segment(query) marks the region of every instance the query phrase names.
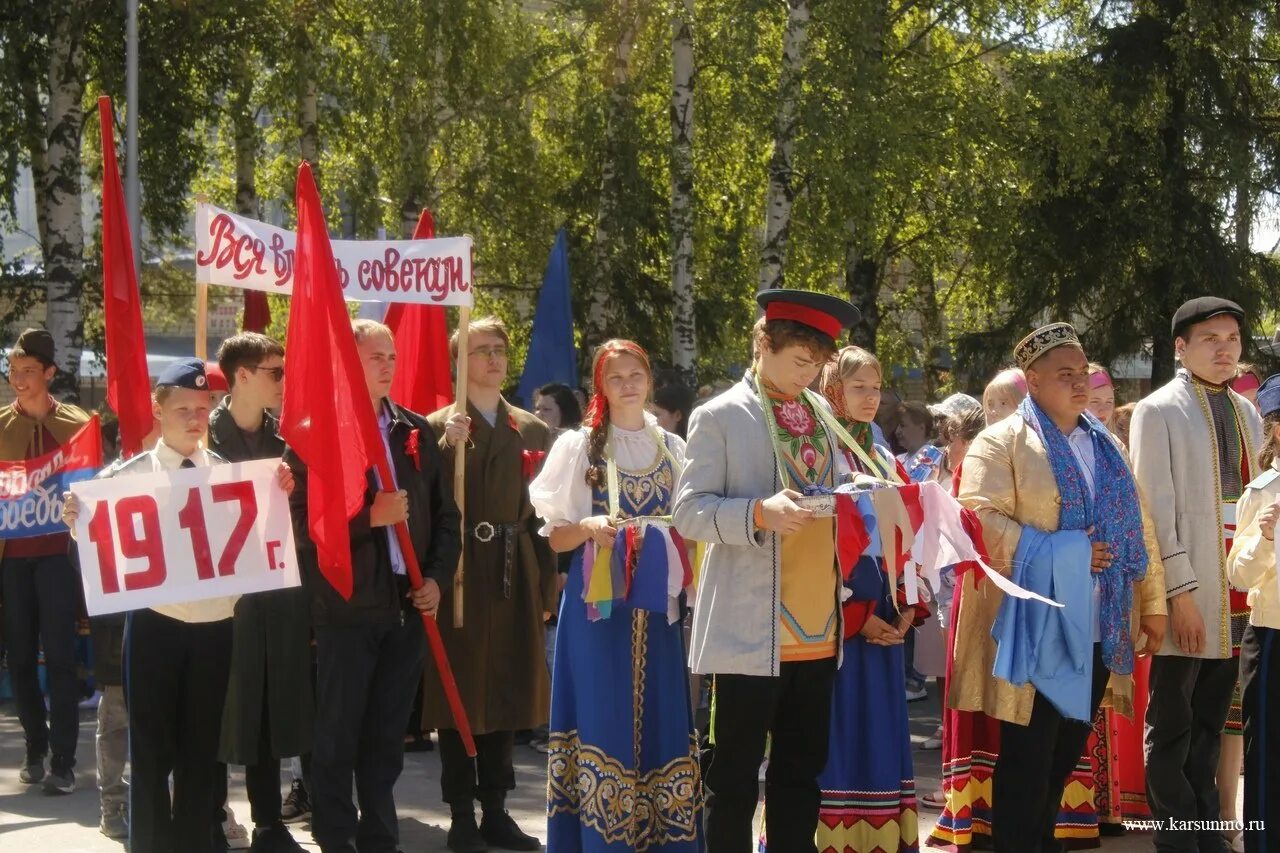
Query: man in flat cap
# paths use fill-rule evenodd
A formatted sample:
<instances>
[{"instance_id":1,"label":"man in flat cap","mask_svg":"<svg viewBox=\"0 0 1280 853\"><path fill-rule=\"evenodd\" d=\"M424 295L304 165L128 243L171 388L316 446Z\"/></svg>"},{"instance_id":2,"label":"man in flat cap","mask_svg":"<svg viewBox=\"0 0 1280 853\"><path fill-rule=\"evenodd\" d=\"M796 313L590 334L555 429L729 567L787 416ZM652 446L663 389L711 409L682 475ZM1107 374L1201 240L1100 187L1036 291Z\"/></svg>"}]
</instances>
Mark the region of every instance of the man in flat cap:
<instances>
[{"instance_id":1,"label":"man in flat cap","mask_svg":"<svg viewBox=\"0 0 1280 853\"><path fill-rule=\"evenodd\" d=\"M837 349L835 339L858 318L857 309L839 298L804 291L770 290L757 297L765 313L754 329L755 362L742 381L693 412L688 435L687 460L677 490L673 521L683 536L709 543L694 615L691 662L694 673L713 675L712 754L705 763L706 841L709 853L745 853L753 848L752 823L758 800L758 770L771 734L770 761L766 776L766 830L770 848L795 853L813 852L821 798L817 780L827 761L833 683L843 638L833 522L817 518L795 501L806 486L835 486L843 457L827 424L825 402L805 391Z\"/></svg>"},{"instance_id":2,"label":"man in flat cap","mask_svg":"<svg viewBox=\"0 0 1280 853\"><path fill-rule=\"evenodd\" d=\"M1216 777L1220 738L1238 676L1233 651L1241 636L1233 636L1226 567L1235 525L1235 503L1257 472L1255 460L1261 437L1261 421L1253 406L1229 388L1242 351L1245 314L1237 303L1214 297L1200 297L1183 304L1173 316L1172 333L1181 367L1173 380L1137 404L1131 424L1130 443L1135 473L1145 493L1151 497L1156 531L1165 568L1170 628L1150 667L1150 698L1146 720L1147 787L1149 804L1156 819L1217 821L1221 815ZM1226 851L1228 845L1218 830L1157 829L1157 851Z\"/></svg>"},{"instance_id":3,"label":"man in flat cap","mask_svg":"<svg viewBox=\"0 0 1280 853\"><path fill-rule=\"evenodd\" d=\"M992 567L1019 584L1065 605L1059 609L1006 597L990 583L978 590L976 573L965 573L964 603L956 625L953 673L948 682L948 705L956 710L981 711L1000 721L1000 751L991 785L993 847L1000 853L1032 853L1062 849L1054 833L1064 785L1084 750L1094 717L1109 684L1114 706L1131 714L1135 649L1158 647L1164 632L1163 580L1153 532L1123 450L1098 420L1087 412L1090 367L1073 327L1057 322L1033 332L1015 347L1015 357L1026 378L1029 393L1014 414L980 432L966 455L957 499L979 516ZM1013 665L1033 656L1021 652L1034 646L1037 665L1029 669Z\"/></svg>"},{"instance_id":4,"label":"man in flat cap","mask_svg":"<svg viewBox=\"0 0 1280 853\"><path fill-rule=\"evenodd\" d=\"M26 758L18 776L24 784L42 783L47 793L70 793L74 788L74 768L79 724L75 647L77 610L80 593L79 579L68 558L68 536L64 532L23 538L0 539L0 582L3 588L3 629L13 692L26 743ZM17 399L0 410L0 460L24 460L44 456L73 437L90 418L82 408L55 400L47 390L56 373L53 337L44 329L26 329L8 354L9 384ZM38 649L44 649L49 699L48 714L37 676ZM46 776L45 761L52 748L49 772Z\"/></svg>"}]
</instances>

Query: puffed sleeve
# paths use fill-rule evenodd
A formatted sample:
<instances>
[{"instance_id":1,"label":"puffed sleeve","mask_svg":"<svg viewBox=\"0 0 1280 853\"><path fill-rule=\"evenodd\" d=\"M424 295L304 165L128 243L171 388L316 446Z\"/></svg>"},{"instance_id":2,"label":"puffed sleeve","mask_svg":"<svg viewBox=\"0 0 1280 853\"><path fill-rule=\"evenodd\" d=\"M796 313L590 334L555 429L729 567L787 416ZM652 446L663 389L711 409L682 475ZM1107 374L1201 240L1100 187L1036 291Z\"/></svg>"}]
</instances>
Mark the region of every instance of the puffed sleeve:
<instances>
[{"instance_id":1,"label":"puffed sleeve","mask_svg":"<svg viewBox=\"0 0 1280 853\"><path fill-rule=\"evenodd\" d=\"M529 485L529 495L536 514L546 522L538 532L548 537L552 529L581 521L591 515L592 503L591 491L585 480L587 464L587 433L581 429L562 434L554 443L540 473Z\"/></svg>"}]
</instances>

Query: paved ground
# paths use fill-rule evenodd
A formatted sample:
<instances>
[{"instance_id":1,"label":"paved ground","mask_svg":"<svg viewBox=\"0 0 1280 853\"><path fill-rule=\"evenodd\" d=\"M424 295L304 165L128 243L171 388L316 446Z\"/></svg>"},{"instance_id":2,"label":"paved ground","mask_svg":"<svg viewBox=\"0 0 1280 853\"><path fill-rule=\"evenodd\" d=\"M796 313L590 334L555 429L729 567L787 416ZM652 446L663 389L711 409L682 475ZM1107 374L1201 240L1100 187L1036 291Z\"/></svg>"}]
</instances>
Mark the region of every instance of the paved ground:
<instances>
[{"instance_id":1,"label":"paved ground","mask_svg":"<svg viewBox=\"0 0 1280 853\"><path fill-rule=\"evenodd\" d=\"M98 801L94 782L93 711L83 711L77 772L79 789L70 796L52 797L18 783L17 773L23 755L21 730L11 704L0 705L0 851L19 853L30 851L66 853L121 853L125 845L107 839L98 833ZM406 853L444 850L448 813L439 800L439 769L438 752L407 754L405 771L397 785L396 796L400 816L401 846ZM508 804L523 829L544 839L545 758L527 747L517 747L517 787ZM931 734L939 720L936 693L928 700L910 705L913 739L918 743ZM922 794L938 787L940 752L916 750L917 790ZM1151 850L1150 834L1131 833L1123 838L1103 840L1103 849L1109 853ZM241 774L233 771L230 798L238 817L248 820L248 808ZM920 812L921 838L926 836L936 819L936 812ZM317 849L306 832L295 828L295 837L310 849Z\"/></svg>"}]
</instances>

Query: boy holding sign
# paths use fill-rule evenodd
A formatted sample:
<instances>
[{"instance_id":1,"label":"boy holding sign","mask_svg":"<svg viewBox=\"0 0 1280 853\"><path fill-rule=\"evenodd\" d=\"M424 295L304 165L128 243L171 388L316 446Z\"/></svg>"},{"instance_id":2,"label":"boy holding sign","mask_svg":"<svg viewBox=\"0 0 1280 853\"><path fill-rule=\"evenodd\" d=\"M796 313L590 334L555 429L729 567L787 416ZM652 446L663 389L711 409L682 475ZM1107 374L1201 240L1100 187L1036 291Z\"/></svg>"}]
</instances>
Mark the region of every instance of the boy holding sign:
<instances>
[{"instance_id":1,"label":"boy holding sign","mask_svg":"<svg viewBox=\"0 0 1280 853\"><path fill-rule=\"evenodd\" d=\"M12 530L0 535L0 581L4 593L3 628L15 702L26 739L26 759L19 775L23 784L43 783L47 793L69 793L75 788L73 771L79 726L75 642L79 583L67 555L69 542L64 532L31 535L31 531ZM0 460L36 459L67 443L89 420L89 415L76 406L56 401L49 393L49 385L56 373L53 337L44 329L28 329L21 334L8 356L9 382L17 400L0 409ZM49 692L48 715L37 677L37 654L43 645ZM52 746L51 771L46 779L44 761Z\"/></svg>"},{"instance_id":2,"label":"boy holding sign","mask_svg":"<svg viewBox=\"0 0 1280 853\"><path fill-rule=\"evenodd\" d=\"M140 609L129 613L125 644L125 680L128 705L132 769L130 820L130 849L135 853L181 850L193 853L214 853L214 813L217 806L218 776L217 750L230 662L234 597L220 597ZM152 450L139 454L114 470L114 476L166 472L224 464L225 460L201 446L209 422L210 400L203 361L184 358L167 367L157 380L153 405L160 424L160 439ZM164 555L158 525L141 524L141 536L133 517L130 538L148 562ZM67 494L63 516L74 531L79 512L79 501ZM293 485L286 469L281 471L281 484L287 492ZM172 801L167 780L171 772L175 781Z\"/></svg>"}]
</instances>

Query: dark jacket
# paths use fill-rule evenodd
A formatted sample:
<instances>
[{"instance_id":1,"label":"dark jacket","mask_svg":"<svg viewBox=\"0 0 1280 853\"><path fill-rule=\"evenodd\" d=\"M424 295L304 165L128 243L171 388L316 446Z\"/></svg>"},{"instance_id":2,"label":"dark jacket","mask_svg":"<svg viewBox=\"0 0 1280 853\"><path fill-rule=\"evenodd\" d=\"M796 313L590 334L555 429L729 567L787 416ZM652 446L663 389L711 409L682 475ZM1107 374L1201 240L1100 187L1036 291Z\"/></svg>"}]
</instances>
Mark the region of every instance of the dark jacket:
<instances>
[{"instance_id":1,"label":"dark jacket","mask_svg":"<svg viewBox=\"0 0 1280 853\"><path fill-rule=\"evenodd\" d=\"M363 506L350 521L349 530L352 558L353 590L351 598L345 601L319 571L314 544L310 540L307 507L307 467L290 448L284 458L294 473L295 485L290 501L304 586L310 589L313 625L383 625L397 623L412 606L404 597L402 583L393 576L387 534L395 535L392 527L371 528L370 513L377 487L372 468L366 475L367 487ZM410 537L424 578L433 578L442 590L448 590L461 550L460 519L431 429L424 417L388 401L392 414L388 442L398 488L408 492ZM418 463L410 456L407 448L416 430Z\"/></svg>"},{"instance_id":2,"label":"dark jacket","mask_svg":"<svg viewBox=\"0 0 1280 853\"><path fill-rule=\"evenodd\" d=\"M268 709L271 750L276 757L301 755L311 751L314 711L311 669L309 593L303 588L293 588L243 595L236 604L233 625L232 660L221 733L220 760L230 764L252 764L258 762L264 703ZM283 456L285 444L278 434L278 421L268 412L263 411L261 441L255 454L224 400L209 416L209 447L232 463Z\"/></svg>"},{"instance_id":3,"label":"dark jacket","mask_svg":"<svg viewBox=\"0 0 1280 853\"><path fill-rule=\"evenodd\" d=\"M467 407L473 426L465 461L466 524L471 531L481 522L515 527L511 568L508 572L505 536L497 535L485 542L472 533L466 536L463 593L463 627L455 628L452 583L445 586L438 621L443 640L472 729L477 734L533 728L548 721L550 686L545 657L545 613L556 609L556 564L546 538L536 534L542 523L534 514L526 486L550 447L550 431L537 417L502 401L492 426L473 405ZM423 728L448 728L454 724L433 661L428 661L425 681ZM442 448L446 446L443 427L454 411L451 406L428 417ZM444 467L451 483L457 449L449 448Z\"/></svg>"}]
</instances>

